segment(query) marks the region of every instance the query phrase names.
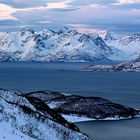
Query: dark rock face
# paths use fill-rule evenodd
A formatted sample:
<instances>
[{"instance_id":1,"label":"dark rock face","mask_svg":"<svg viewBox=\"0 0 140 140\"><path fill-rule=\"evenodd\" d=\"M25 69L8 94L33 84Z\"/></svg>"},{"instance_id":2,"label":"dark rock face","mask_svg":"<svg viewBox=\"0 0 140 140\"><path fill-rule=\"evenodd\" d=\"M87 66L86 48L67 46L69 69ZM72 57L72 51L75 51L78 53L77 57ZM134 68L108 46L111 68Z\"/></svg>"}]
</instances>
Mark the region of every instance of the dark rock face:
<instances>
[{"instance_id":1,"label":"dark rock face","mask_svg":"<svg viewBox=\"0 0 140 140\"><path fill-rule=\"evenodd\" d=\"M104 99L100 97L85 97L72 95L68 96L66 96L62 94L63 95L49 100L46 100L45 103L49 105L51 104L53 109L59 113L65 114L68 115L72 115L83 116L95 119L102 119L111 118L122 119L132 118L139 114L139 111L136 110L132 108L124 106L119 104L113 103L111 101ZM27 94L27 96L32 95L32 96L39 95L39 92L35 92L31 94ZM49 94L45 94L44 92L45 100ZM60 92L59 94L61 94Z\"/></svg>"}]
</instances>

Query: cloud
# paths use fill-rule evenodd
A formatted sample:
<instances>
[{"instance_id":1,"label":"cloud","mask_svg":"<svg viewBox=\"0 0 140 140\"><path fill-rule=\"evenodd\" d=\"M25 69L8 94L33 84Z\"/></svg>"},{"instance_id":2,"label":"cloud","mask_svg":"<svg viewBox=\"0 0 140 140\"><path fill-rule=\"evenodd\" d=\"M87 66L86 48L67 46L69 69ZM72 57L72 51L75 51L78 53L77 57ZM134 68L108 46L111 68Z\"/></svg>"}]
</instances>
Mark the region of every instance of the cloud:
<instances>
[{"instance_id":1,"label":"cloud","mask_svg":"<svg viewBox=\"0 0 140 140\"><path fill-rule=\"evenodd\" d=\"M68 27L72 29L76 30L82 33L90 33L95 32L101 30L99 29L98 29L92 26L84 24L67 24Z\"/></svg>"},{"instance_id":2,"label":"cloud","mask_svg":"<svg viewBox=\"0 0 140 140\"><path fill-rule=\"evenodd\" d=\"M89 6L92 8L94 8L98 9L99 7L99 9L106 8L106 6L105 5L97 4L93 4Z\"/></svg>"},{"instance_id":3,"label":"cloud","mask_svg":"<svg viewBox=\"0 0 140 140\"><path fill-rule=\"evenodd\" d=\"M119 0L117 1L121 4L134 3L139 3L140 1L140 0Z\"/></svg>"},{"instance_id":4,"label":"cloud","mask_svg":"<svg viewBox=\"0 0 140 140\"><path fill-rule=\"evenodd\" d=\"M46 4L48 9L61 8L65 8L69 7L69 3L73 1L71 0L0 0L0 3L7 5L9 5L14 8L24 9L25 8L42 7L46 7Z\"/></svg>"},{"instance_id":5,"label":"cloud","mask_svg":"<svg viewBox=\"0 0 140 140\"><path fill-rule=\"evenodd\" d=\"M48 20L44 20L42 21L38 21L38 23L45 24L51 23L52 22Z\"/></svg>"},{"instance_id":6,"label":"cloud","mask_svg":"<svg viewBox=\"0 0 140 140\"><path fill-rule=\"evenodd\" d=\"M44 6L42 5L46 4L46 0L0 0L0 4L1 3L8 5L9 5L14 8L27 8L31 7Z\"/></svg>"},{"instance_id":7,"label":"cloud","mask_svg":"<svg viewBox=\"0 0 140 140\"><path fill-rule=\"evenodd\" d=\"M138 26L140 23L140 0L0 0L0 25L3 25L3 22L6 22L5 29L14 28L12 29L18 28L17 25L20 28L25 26L28 27L33 27L37 29L40 29L48 27L53 28L59 28L60 26L71 25L71 27L83 30L92 30L97 28L108 29L123 30L136 29L136 27L140 30ZM14 22L16 24L10 25L9 25L10 21ZM1 31L1 26L0 29Z\"/></svg>"},{"instance_id":8,"label":"cloud","mask_svg":"<svg viewBox=\"0 0 140 140\"><path fill-rule=\"evenodd\" d=\"M73 10L75 9L71 9L69 5L67 4L71 2L71 0L63 0L65 1L55 2L49 2L43 5L35 7L19 8L15 8L10 6L6 4L0 4L0 20L11 19L13 19L18 20L15 13L22 12L31 12L36 10L40 11L38 10L53 10L57 9L58 11L62 9L63 10ZM13 4L17 3L16 4L20 3L18 4L23 4L21 3L25 0L18 1L20 0L14 0L10 1L15 3ZM26 3L25 1L24 5Z\"/></svg>"},{"instance_id":9,"label":"cloud","mask_svg":"<svg viewBox=\"0 0 140 140\"><path fill-rule=\"evenodd\" d=\"M50 9L64 9L70 7L69 4L70 2L71 4L72 0L64 0L60 2L53 2L47 3L47 8Z\"/></svg>"},{"instance_id":10,"label":"cloud","mask_svg":"<svg viewBox=\"0 0 140 140\"><path fill-rule=\"evenodd\" d=\"M9 6L4 4L0 4L0 20L12 19L16 20L18 19L11 14L17 11L16 10L16 9L13 8Z\"/></svg>"}]
</instances>

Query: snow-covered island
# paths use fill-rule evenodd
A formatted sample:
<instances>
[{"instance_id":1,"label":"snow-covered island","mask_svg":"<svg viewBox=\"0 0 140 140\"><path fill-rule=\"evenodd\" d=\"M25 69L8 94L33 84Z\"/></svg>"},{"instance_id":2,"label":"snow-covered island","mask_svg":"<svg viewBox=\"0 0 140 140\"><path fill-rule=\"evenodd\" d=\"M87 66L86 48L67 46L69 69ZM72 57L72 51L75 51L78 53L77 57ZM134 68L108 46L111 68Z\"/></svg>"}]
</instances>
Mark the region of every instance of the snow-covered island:
<instances>
[{"instance_id":1,"label":"snow-covered island","mask_svg":"<svg viewBox=\"0 0 140 140\"><path fill-rule=\"evenodd\" d=\"M74 95L69 95L58 92L44 91L38 91L34 92L28 93L25 95L27 99L35 99L37 98L41 100L46 104L52 109L53 109L60 114L67 120L71 122L76 122L94 120L115 120L128 119L132 118L137 117L140 115L140 111L132 108L115 103L112 102L108 100L104 99L100 97L86 97Z\"/></svg>"},{"instance_id":2,"label":"snow-covered island","mask_svg":"<svg viewBox=\"0 0 140 140\"><path fill-rule=\"evenodd\" d=\"M106 72L140 72L140 57L136 59L135 60L123 63L122 63L115 65L91 65L88 67L82 69L81 71L91 71Z\"/></svg>"}]
</instances>

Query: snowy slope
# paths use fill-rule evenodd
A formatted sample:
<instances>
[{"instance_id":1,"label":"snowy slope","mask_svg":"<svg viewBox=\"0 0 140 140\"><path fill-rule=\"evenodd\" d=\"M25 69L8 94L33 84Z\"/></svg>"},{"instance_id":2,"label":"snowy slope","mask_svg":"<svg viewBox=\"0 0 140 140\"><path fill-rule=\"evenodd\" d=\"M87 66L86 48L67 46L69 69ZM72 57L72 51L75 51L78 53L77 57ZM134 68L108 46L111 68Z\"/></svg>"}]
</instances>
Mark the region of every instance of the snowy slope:
<instances>
[{"instance_id":1,"label":"snowy slope","mask_svg":"<svg viewBox=\"0 0 140 140\"><path fill-rule=\"evenodd\" d=\"M0 122L0 140L4 140L2 139L7 140L36 140L26 135L18 130L14 129L11 124L10 124L6 122Z\"/></svg>"},{"instance_id":2,"label":"snowy slope","mask_svg":"<svg viewBox=\"0 0 140 140\"><path fill-rule=\"evenodd\" d=\"M44 107L44 105L40 100L36 100L36 102L31 102L31 100L27 100L22 94L16 91L10 91L0 89L0 139L10 140L14 139L19 140L67 140L89 140L90 138L79 132L78 128L72 124L68 122L62 117L46 105Z\"/></svg>"}]
</instances>

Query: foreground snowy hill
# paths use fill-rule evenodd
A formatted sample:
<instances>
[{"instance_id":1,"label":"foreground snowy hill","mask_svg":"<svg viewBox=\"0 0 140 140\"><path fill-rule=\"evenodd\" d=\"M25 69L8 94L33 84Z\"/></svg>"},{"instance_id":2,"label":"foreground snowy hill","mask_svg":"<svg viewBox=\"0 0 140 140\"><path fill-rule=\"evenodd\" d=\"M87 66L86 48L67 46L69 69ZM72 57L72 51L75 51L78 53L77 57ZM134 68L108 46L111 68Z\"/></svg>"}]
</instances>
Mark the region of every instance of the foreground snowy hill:
<instances>
[{"instance_id":1,"label":"foreground snowy hill","mask_svg":"<svg viewBox=\"0 0 140 140\"><path fill-rule=\"evenodd\" d=\"M135 109L118 104L112 102L102 98L98 97L85 97L73 95L69 95L63 94L59 92L45 91L39 91L28 93L22 93L18 91L11 91L0 89L0 139L11 140L11 139L20 140L91 140L89 137L81 133L78 127L71 122L74 122L92 120L109 120L127 119L137 117L139 117L140 113L139 110L135 110Z\"/></svg>"},{"instance_id":2,"label":"foreground snowy hill","mask_svg":"<svg viewBox=\"0 0 140 140\"><path fill-rule=\"evenodd\" d=\"M13 140L11 139L20 140L91 140L87 136L81 133L80 134L79 128L77 128L74 124L70 123L67 121L60 115L55 111L51 109L39 99L26 99L20 92L14 91L9 91L1 89L0 92L0 139L3 140Z\"/></svg>"},{"instance_id":3,"label":"foreground snowy hill","mask_svg":"<svg viewBox=\"0 0 140 140\"><path fill-rule=\"evenodd\" d=\"M112 46L107 45L100 36L80 33L74 30L71 30L65 27L56 32L51 30L45 30L37 32L36 32L32 30L23 30L16 32L1 32L0 35L0 61L97 61L102 60L100 61L110 60L108 59L113 60L126 59L125 54L124 52Z\"/></svg>"}]
</instances>

